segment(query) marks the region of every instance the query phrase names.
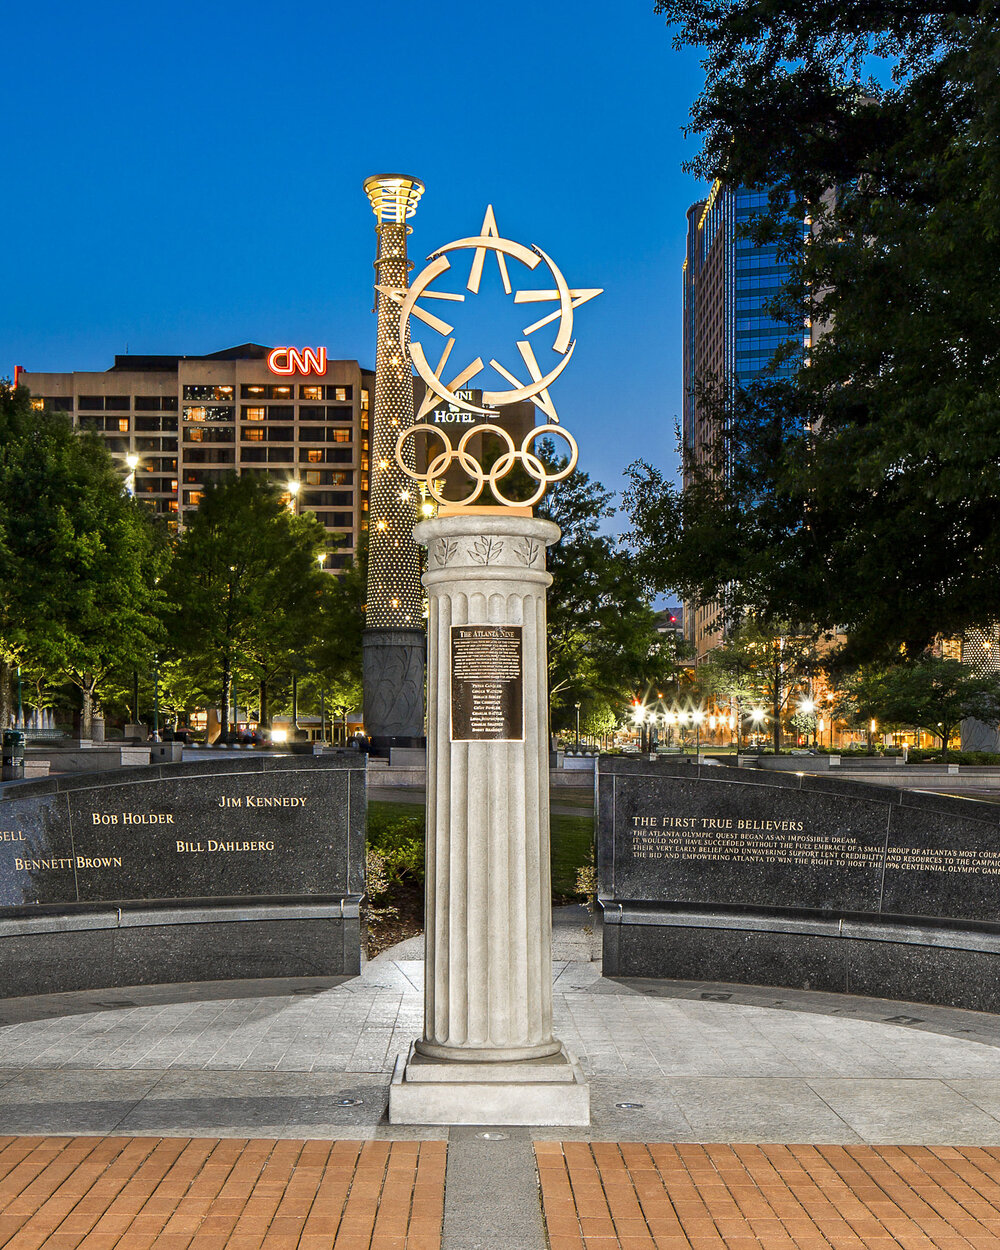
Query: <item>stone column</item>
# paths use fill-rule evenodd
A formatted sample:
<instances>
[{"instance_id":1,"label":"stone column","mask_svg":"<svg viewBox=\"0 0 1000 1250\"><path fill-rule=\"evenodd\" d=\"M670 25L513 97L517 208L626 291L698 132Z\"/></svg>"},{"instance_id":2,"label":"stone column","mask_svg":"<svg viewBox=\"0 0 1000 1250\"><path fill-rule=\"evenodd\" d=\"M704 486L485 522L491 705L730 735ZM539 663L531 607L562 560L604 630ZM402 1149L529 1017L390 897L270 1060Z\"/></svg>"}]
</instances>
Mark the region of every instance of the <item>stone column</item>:
<instances>
[{"instance_id":1,"label":"stone column","mask_svg":"<svg viewBox=\"0 0 1000 1250\"><path fill-rule=\"evenodd\" d=\"M427 871L424 1035L397 1065L390 1097L390 1121L398 1123L588 1124L589 1091L576 1064L553 1034L552 1003L546 612L545 549L560 537L557 525L503 509L470 509L419 523L413 534L429 551L424 583L428 592Z\"/></svg>"}]
</instances>

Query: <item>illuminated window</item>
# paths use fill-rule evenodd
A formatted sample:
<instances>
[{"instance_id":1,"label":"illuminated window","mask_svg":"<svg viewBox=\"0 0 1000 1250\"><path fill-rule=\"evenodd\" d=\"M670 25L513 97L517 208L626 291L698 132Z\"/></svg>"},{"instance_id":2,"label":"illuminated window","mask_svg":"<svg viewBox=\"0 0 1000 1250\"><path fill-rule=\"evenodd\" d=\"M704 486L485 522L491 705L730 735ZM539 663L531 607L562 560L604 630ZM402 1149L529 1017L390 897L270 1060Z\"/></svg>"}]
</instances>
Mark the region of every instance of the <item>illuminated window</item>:
<instances>
[{"instance_id":1,"label":"illuminated window","mask_svg":"<svg viewBox=\"0 0 1000 1250\"><path fill-rule=\"evenodd\" d=\"M45 402L43 398L33 398L31 401L31 406L32 410L40 412L44 410Z\"/></svg>"},{"instance_id":2,"label":"illuminated window","mask_svg":"<svg viewBox=\"0 0 1000 1250\"><path fill-rule=\"evenodd\" d=\"M204 440L205 436L205 431L198 428L185 429L184 435L185 441L196 442L200 442Z\"/></svg>"},{"instance_id":3,"label":"illuminated window","mask_svg":"<svg viewBox=\"0 0 1000 1250\"><path fill-rule=\"evenodd\" d=\"M203 421L224 421L233 420L235 413L235 408L226 406L185 406L183 412L184 420Z\"/></svg>"},{"instance_id":4,"label":"illuminated window","mask_svg":"<svg viewBox=\"0 0 1000 1250\"><path fill-rule=\"evenodd\" d=\"M323 387L315 385L302 385L300 388L300 398L307 400L323 400Z\"/></svg>"},{"instance_id":5,"label":"illuminated window","mask_svg":"<svg viewBox=\"0 0 1000 1250\"><path fill-rule=\"evenodd\" d=\"M335 428L328 431L328 437L329 441L341 443L346 443L351 441L351 432L349 429Z\"/></svg>"},{"instance_id":6,"label":"illuminated window","mask_svg":"<svg viewBox=\"0 0 1000 1250\"><path fill-rule=\"evenodd\" d=\"M312 463L321 463L323 459L323 451L316 449L318 450L309 450L307 453L307 462Z\"/></svg>"},{"instance_id":7,"label":"illuminated window","mask_svg":"<svg viewBox=\"0 0 1000 1250\"><path fill-rule=\"evenodd\" d=\"M174 513L178 512L178 504L176 500L171 500L167 502L167 511Z\"/></svg>"},{"instance_id":8,"label":"illuminated window","mask_svg":"<svg viewBox=\"0 0 1000 1250\"><path fill-rule=\"evenodd\" d=\"M361 407L366 410L369 406L369 392L362 388L361 395Z\"/></svg>"},{"instance_id":9,"label":"illuminated window","mask_svg":"<svg viewBox=\"0 0 1000 1250\"><path fill-rule=\"evenodd\" d=\"M256 442L260 442L264 440L264 430L261 428L251 428L242 430L242 436L245 441Z\"/></svg>"},{"instance_id":10,"label":"illuminated window","mask_svg":"<svg viewBox=\"0 0 1000 1250\"><path fill-rule=\"evenodd\" d=\"M303 475L304 480L307 485L320 485L322 475L320 471L314 470L307 470Z\"/></svg>"},{"instance_id":11,"label":"illuminated window","mask_svg":"<svg viewBox=\"0 0 1000 1250\"><path fill-rule=\"evenodd\" d=\"M171 479L170 484L170 491L176 492L178 485L178 479Z\"/></svg>"},{"instance_id":12,"label":"illuminated window","mask_svg":"<svg viewBox=\"0 0 1000 1250\"><path fill-rule=\"evenodd\" d=\"M337 401L342 402L348 401L352 399L352 387L327 387L328 397Z\"/></svg>"},{"instance_id":13,"label":"illuminated window","mask_svg":"<svg viewBox=\"0 0 1000 1250\"><path fill-rule=\"evenodd\" d=\"M293 396L293 390L292 386L286 385L275 385L269 388L271 397L279 399L291 399Z\"/></svg>"},{"instance_id":14,"label":"illuminated window","mask_svg":"<svg viewBox=\"0 0 1000 1250\"><path fill-rule=\"evenodd\" d=\"M243 419L255 421L263 421L265 417L265 411L264 407L244 407L243 412Z\"/></svg>"},{"instance_id":15,"label":"illuminated window","mask_svg":"<svg viewBox=\"0 0 1000 1250\"><path fill-rule=\"evenodd\" d=\"M117 431L127 433L129 430L129 418L119 418L117 424Z\"/></svg>"},{"instance_id":16,"label":"illuminated window","mask_svg":"<svg viewBox=\"0 0 1000 1250\"><path fill-rule=\"evenodd\" d=\"M246 398L266 398L268 388L262 385L247 385L245 384L241 386L241 397Z\"/></svg>"},{"instance_id":17,"label":"illuminated window","mask_svg":"<svg viewBox=\"0 0 1000 1250\"><path fill-rule=\"evenodd\" d=\"M235 388L231 386L224 386L209 384L196 384L183 386L183 400L220 401L233 401L235 397Z\"/></svg>"}]
</instances>

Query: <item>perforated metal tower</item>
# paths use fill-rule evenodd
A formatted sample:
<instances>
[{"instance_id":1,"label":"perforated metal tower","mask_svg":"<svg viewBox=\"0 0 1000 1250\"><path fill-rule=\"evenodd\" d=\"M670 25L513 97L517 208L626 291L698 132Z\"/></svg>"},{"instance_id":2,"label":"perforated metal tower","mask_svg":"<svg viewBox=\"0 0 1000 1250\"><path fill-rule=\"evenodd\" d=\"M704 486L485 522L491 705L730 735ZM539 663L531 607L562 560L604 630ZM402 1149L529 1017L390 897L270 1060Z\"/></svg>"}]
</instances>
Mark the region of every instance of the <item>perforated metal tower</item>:
<instances>
[{"instance_id":1,"label":"perforated metal tower","mask_svg":"<svg viewBox=\"0 0 1000 1250\"><path fill-rule=\"evenodd\" d=\"M424 670L425 642L418 548L412 536L420 497L413 481L404 475L396 462L395 449L400 430L414 424L413 387L407 340L399 341L399 306L383 293L377 291L377 338L375 394L371 420L368 534L369 542L363 672L365 728L375 750L384 751L391 746L420 746L424 740ZM369 177L363 185L377 219L376 284L398 289L406 288L411 264L407 259L408 219L413 216L424 187L419 180L407 176L386 174ZM413 440L408 440L409 456L413 456Z\"/></svg>"}]
</instances>

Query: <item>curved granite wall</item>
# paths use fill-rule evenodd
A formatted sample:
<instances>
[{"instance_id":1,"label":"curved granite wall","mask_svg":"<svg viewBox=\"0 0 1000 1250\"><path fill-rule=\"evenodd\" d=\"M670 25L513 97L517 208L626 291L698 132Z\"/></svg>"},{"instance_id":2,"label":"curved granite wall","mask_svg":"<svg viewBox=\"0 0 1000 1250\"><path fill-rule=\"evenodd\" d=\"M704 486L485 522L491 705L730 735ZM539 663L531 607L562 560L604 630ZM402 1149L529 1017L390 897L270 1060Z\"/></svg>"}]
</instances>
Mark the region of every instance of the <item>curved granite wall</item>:
<instances>
[{"instance_id":1,"label":"curved granite wall","mask_svg":"<svg viewBox=\"0 0 1000 1250\"><path fill-rule=\"evenodd\" d=\"M707 980L842 992L1000 1011L1000 807L989 803L818 777L602 757L597 772L599 901L603 912L604 975Z\"/></svg>"},{"instance_id":2,"label":"curved granite wall","mask_svg":"<svg viewBox=\"0 0 1000 1250\"><path fill-rule=\"evenodd\" d=\"M359 905L364 887L366 797L364 762L352 753L317 757L249 755L244 759L212 759L10 783L0 788L0 996L176 981L357 973L360 966Z\"/></svg>"}]
</instances>

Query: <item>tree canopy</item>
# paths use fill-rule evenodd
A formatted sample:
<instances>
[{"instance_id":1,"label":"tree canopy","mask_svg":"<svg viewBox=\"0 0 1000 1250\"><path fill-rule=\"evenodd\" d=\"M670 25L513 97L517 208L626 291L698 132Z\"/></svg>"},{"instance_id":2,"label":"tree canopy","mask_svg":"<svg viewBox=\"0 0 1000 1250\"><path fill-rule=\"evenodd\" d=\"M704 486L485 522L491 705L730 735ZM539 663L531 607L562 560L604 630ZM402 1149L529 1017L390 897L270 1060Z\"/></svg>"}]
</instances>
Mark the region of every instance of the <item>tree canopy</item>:
<instances>
[{"instance_id":1,"label":"tree canopy","mask_svg":"<svg viewBox=\"0 0 1000 1250\"><path fill-rule=\"evenodd\" d=\"M94 435L77 432L66 414L33 410L27 390L0 384L0 651L5 664L18 664L49 687L69 681L80 689L84 734L89 735L94 705L114 672L145 663L158 635L162 597L156 582L169 557L165 535L157 531L147 509L128 495L121 475L103 444Z\"/></svg>"},{"instance_id":2,"label":"tree canopy","mask_svg":"<svg viewBox=\"0 0 1000 1250\"><path fill-rule=\"evenodd\" d=\"M725 590L734 616L749 606L764 616L846 627L855 660L883 655L901 647L915 657L933 637L996 621L1000 608L1000 414L1000 202L1000 7L995 2L932 4L911 0L889 6L856 0L661 0L655 8L674 24L677 41L704 49L706 84L692 111L692 127L705 141L695 168L729 183L771 190L771 203L748 228L759 242L779 242L792 262L792 278L777 310L792 324L813 327L808 364L789 380L768 376L740 392L721 387L713 404L728 447L725 491L713 466L690 466L693 489L685 500L645 466L636 466L630 500L637 544L659 583L708 602ZM677 542L658 554L646 527L664 515L676 521Z\"/></svg>"}]
</instances>

